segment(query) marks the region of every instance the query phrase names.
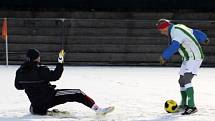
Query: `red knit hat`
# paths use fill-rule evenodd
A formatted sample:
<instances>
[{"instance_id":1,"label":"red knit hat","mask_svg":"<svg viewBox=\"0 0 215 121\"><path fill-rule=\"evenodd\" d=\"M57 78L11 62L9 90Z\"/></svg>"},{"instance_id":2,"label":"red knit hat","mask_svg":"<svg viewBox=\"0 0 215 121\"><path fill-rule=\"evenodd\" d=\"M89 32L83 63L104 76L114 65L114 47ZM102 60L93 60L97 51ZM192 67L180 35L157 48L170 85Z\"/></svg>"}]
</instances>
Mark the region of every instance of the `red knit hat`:
<instances>
[{"instance_id":1,"label":"red knit hat","mask_svg":"<svg viewBox=\"0 0 215 121\"><path fill-rule=\"evenodd\" d=\"M169 20L164 19L160 19L156 25L157 25L157 29L159 30L163 29L167 27L171 24Z\"/></svg>"}]
</instances>

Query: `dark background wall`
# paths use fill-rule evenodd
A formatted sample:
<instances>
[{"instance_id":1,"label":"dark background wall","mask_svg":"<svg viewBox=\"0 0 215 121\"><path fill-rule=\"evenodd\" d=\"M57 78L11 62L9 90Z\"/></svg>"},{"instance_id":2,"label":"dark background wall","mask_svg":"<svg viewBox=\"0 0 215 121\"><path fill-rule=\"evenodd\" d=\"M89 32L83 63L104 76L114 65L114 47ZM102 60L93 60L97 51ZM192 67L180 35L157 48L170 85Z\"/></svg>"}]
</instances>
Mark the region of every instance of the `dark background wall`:
<instances>
[{"instance_id":1,"label":"dark background wall","mask_svg":"<svg viewBox=\"0 0 215 121\"><path fill-rule=\"evenodd\" d=\"M215 10L214 4L214 0L1 0L0 3L0 8L3 9L19 9L21 10L26 9L30 10L37 9L60 10L60 9L65 10L89 10L93 9L98 10L115 10L134 11L138 10L155 11L177 10L185 9L189 10L202 11L208 11Z\"/></svg>"},{"instance_id":2,"label":"dark background wall","mask_svg":"<svg viewBox=\"0 0 215 121\"><path fill-rule=\"evenodd\" d=\"M0 24L2 24L2 17L8 17L9 51L9 64L21 64L25 57L25 53L28 48L38 48L41 52L41 60L46 64L52 64L57 61L58 51L63 47L67 53L65 64L70 65L136 65L159 66L159 57L164 49L168 46L167 38L160 35L157 31L155 25L158 19L165 18L172 20L176 22L185 24L190 27L199 29L205 32L209 37L211 42L209 46L202 46L206 56L202 66L215 66L215 36L215 27L214 0L209 0L205 1L201 0L121 0L62 0L58 1L54 0L0 0ZM4 40L0 39L0 64L5 64L5 49ZM181 62L180 55L175 55L166 66L179 66Z\"/></svg>"},{"instance_id":3,"label":"dark background wall","mask_svg":"<svg viewBox=\"0 0 215 121\"><path fill-rule=\"evenodd\" d=\"M55 12L9 11L0 11L0 16L8 17L9 49L9 64L21 64L25 57L25 53L28 48L38 48L41 52L41 60L46 64L52 64L57 61L58 51L63 47L67 53L66 55L65 64L70 65L136 65L159 66L159 58L163 50L168 46L168 42L167 38L160 35L155 26L158 19L163 18L174 20L176 22L185 24L190 27L200 29L206 33L209 37L211 42L209 46L203 46L206 57L203 66L214 66L215 64L215 41L215 14L207 12L205 13L189 12L185 13L175 12L99 12ZM0 63L5 65L5 51L4 40L0 40ZM175 55L169 62L167 66L179 66L181 62L181 59L179 55ZM65 18L64 22L61 18ZM1 19L0 23L2 23Z\"/></svg>"}]
</instances>

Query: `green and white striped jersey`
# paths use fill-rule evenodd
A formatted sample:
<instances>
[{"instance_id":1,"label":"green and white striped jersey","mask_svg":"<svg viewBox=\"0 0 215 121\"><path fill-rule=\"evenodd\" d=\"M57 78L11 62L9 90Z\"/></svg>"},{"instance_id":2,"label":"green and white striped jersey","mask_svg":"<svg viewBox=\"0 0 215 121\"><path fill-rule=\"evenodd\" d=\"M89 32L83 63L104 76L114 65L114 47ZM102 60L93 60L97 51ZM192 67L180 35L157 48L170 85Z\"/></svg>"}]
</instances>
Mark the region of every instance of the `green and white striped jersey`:
<instances>
[{"instance_id":1,"label":"green and white striped jersey","mask_svg":"<svg viewBox=\"0 0 215 121\"><path fill-rule=\"evenodd\" d=\"M185 60L202 60L204 57L204 55L201 47L199 43L193 34L193 30L182 24L175 24L177 25L173 25L172 29L170 31L171 40L173 41L174 40L180 43L180 48L178 50L184 61Z\"/></svg>"}]
</instances>

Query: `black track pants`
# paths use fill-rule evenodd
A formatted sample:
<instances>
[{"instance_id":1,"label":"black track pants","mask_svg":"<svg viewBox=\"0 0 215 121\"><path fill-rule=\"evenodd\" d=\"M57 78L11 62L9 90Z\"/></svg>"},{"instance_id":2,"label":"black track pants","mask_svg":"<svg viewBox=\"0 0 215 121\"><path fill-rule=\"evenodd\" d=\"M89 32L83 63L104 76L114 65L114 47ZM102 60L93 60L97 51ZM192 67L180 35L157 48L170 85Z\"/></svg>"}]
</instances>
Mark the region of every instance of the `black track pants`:
<instances>
[{"instance_id":1,"label":"black track pants","mask_svg":"<svg viewBox=\"0 0 215 121\"><path fill-rule=\"evenodd\" d=\"M54 99L50 100L48 104L32 104L30 109L31 113L35 114L44 115L46 114L48 109L60 104L63 104L67 102L77 102L81 103L90 108L95 104L94 100L89 97L79 89L58 89L56 95L52 98Z\"/></svg>"}]
</instances>

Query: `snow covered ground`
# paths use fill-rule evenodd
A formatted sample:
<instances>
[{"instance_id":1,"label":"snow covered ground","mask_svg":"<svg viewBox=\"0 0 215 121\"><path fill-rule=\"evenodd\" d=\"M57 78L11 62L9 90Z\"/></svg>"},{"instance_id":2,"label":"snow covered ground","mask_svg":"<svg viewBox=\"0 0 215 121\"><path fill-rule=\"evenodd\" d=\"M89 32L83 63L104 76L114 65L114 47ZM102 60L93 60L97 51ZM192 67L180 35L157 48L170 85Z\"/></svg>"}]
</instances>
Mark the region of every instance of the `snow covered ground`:
<instances>
[{"instance_id":1,"label":"snow covered ground","mask_svg":"<svg viewBox=\"0 0 215 121\"><path fill-rule=\"evenodd\" d=\"M18 66L0 66L0 117L0 121L75 121L79 120L88 121L213 121L215 114L215 102L214 104L215 96L215 68L201 68L198 76L193 79L193 83L195 91L196 104L199 110L197 113L189 116L182 116L178 114L167 114L164 110L163 106L165 101L169 99L173 99L179 102L180 98L178 81L178 72L179 68L166 68L144 67L65 67L65 69L62 78L53 84L59 85L56 88L80 88L88 95L94 99L99 106L107 106L111 105L115 106L115 111L105 116L98 116L93 111L78 103L68 103L55 107L61 110L69 111L72 116L65 118L45 116L35 116L28 113L29 103L27 97L23 91L19 91L14 88L14 84L15 72Z\"/></svg>"}]
</instances>

